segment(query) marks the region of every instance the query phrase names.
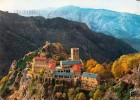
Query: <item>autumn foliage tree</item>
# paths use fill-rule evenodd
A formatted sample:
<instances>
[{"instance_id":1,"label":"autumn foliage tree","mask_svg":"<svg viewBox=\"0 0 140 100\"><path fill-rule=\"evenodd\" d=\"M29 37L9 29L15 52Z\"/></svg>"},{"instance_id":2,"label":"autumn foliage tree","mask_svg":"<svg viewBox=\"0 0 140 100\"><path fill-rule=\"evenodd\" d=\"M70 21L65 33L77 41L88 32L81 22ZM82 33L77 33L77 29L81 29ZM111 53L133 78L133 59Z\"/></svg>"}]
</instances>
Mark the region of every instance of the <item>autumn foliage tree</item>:
<instances>
[{"instance_id":1,"label":"autumn foliage tree","mask_svg":"<svg viewBox=\"0 0 140 100\"><path fill-rule=\"evenodd\" d=\"M96 73L100 75L101 76L103 76L105 72L104 66L100 65L102 64L97 64L95 68L94 67L94 72L92 73Z\"/></svg>"},{"instance_id":2,"label":"autumn foliage tree","mask_svg":"<svg viewBox=\"0 0 140 100\"><path fill-rule=\"evenodd\" d=\"M92 68L96 66L97 63L98 65L97 61L93 60L94 59L90 59L88 60L87 61L86 67L87 66L88 67L92 67Z\"/></svg>"},{"instance_id":3,"label":"autumn foliage tree","mask_svg":"<svg viewBox=\"0 0 140 100\"><path fill-rule=\"evenodd\" d=\"M90 60L87 60L86 67L86 71L92 73L99 74L100 76L104 76L105 71L104 66L100 64L96 61L92 59L88 59Z\"/></svg>"},{"instance_id":4,"label":"autumn foliage tree","mask_svg":"<svg viewBox=\"0 0 140 100\"><path fill-rule=\"evenodd\" d=\"M93 72L93 68L95 68L95 67L97 63L98 62L92 59L88 59L90 60L87 60L86 67L86 71L89 72Z\"/></svg>"},{"instance_id":5,"label":"autumn foliage tree","mask_svg":"<svg viewBox=\"0 0 140 100\"><path fill-rule=\"evenodd\" d=\"M138 54L134 54L124 55L120 57L120 58L115 61L114 62L112 66L112 70L111 70L114 76L114 77L118 78L122 77L126 74L130 72L133 68L135 68L139 65L140 61L140 53L136 53Z\"/></svg>"}]
</instances>

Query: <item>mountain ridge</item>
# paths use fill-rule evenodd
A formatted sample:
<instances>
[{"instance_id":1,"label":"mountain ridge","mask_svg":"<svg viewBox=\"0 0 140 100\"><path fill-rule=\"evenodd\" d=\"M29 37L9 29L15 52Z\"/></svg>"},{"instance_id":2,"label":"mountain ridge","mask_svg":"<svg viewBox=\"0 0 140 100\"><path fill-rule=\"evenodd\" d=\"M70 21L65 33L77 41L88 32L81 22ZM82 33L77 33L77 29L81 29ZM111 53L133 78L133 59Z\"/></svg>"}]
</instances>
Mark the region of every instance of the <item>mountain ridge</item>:
<instances>
[{"instance_id":1,"label":"mountain ridge","mask_svg":"<svg viewBox=\"0 0 140 100\"><path fill-rule=\"evenodd\" d=\"M47 12L45 12L39 15L46 17L47 18L51 18L60 17L74 21L82 22L87 24L89 28L93 30L94 31L104 33L123 40L130 38L130 40L126 43L129 43L131 46L140 51L140 46L137 45L139 45L140 41L139 43L136 42L132 42L135 44L130 43L132 39L135 41L135 37L136 39L140 39L139 37L140 27L139 29L140 23L140 15L132 14L131 13L119 12L109 10L101 9L83 8L82 8L75 6L66 6L56 9L52 10ZM29 14L29 16L33 16L31 15ZM25 14L20 14L23 15ZM135 46L136 44L137 46Z\"/></svg>"},{"instance_id":2,"label":"mountain ridge","mask_svg":"<svg viewBox=\"0 0 140 100\"><path fill-rule=\"evenodd\" d=\"M134 25L137 24L140 20L140 15L128 13L126 12L119 12L110 10L102 9L85 8L83 8L75 6L70 5L68 6L60 7L60 8L44 12L45 13L40 15L43 16L47 18L61 17L67 19L75 21L83 22L87 24L92 30L98 32L102 32L109 35L114 35L112 36L121 38L123 37L120 35L117 36L117 34L121 34L125 33L131 36L129 36L130 37L136 37L136 35L138 34L134 34L135 32L134 31L132 32L131 31L133 27L129 27L126 32L126 28L128 25L130 21L133 24L130 26L136 26L136 27L138 30L138 32L135 29L136 33L138 33L139 31L138 26L140 25ZM114 32L110 32L110 30L105 30L104 28L105 26L101 26L106 23L108 23L108 24L115 21L118 25L119 26L121 26L122 27L118 27L118 30L117 30L111 26L110 27L113 28ZM134 36L132 36L131 35L133 32ZM80 21L78 17L82 17L80 19ZM102 23L101 25L99 24L101 21ZM110 28L109 27L109 25L106 26L106 27ZM96 24L98 25L95 25L94 26L94 22ZM99 22L97 23L96 22L97 20ZM23 14L20 15L24 15L24 12ZM102 22L103 20L105 22ZM99 27L97 28L96 26L97 26ZM121 33L118 32L120 31ZM116 24L115 26L117 26ZM30 14L29 15L30 17ZM122 26L121 25L122 23ZM125 36L124 37L125 39Z\"/></svg>"}]
</instances>

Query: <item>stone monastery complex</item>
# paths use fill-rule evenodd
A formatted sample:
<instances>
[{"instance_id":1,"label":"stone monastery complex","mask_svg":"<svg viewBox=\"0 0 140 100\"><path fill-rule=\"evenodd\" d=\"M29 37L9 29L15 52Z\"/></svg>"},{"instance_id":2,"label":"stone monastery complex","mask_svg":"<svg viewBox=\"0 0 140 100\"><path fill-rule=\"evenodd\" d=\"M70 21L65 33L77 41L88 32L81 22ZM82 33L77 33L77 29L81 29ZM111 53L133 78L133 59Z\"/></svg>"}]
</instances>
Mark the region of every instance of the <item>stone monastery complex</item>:
<instances>
[{"instance_id":1,"label":"stone monastery complex","mask_svg":"<svg viewBox=\"0 0 140 100\"><path fill-rule=\"evenodd\" d=\"M71 48L71 57L67 60L61 61L57 61L53 59L48 60L46 57L34 57L33 59L32 68L32 72L36 75L38 74L40 70L44 70L44 73L47 78L52 79L59 80L63 80L68 81L68 82L72 80L77 82L78 80L81 84L81 88L89 90L92 89L96 87L100 84L100 78L98 74L95 74L86 72L82 72L81 68L83 65L83 63L79 56L79 48Z\"/></svg>"}]
</instances>

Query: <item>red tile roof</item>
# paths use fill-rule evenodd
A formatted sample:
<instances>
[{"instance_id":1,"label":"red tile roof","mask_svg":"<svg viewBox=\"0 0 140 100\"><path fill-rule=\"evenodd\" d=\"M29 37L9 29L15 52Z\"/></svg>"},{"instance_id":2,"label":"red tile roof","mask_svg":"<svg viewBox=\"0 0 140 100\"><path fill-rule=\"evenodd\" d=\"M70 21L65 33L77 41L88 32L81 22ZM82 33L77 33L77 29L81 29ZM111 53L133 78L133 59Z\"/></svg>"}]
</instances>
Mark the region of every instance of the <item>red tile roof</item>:
<instances>
[{"instance_id":1,"label":"red tile roof","mask_svg":"<svg viewBox=\"0 0 140 100\"><path fill-rule=\"evenodd\" d=\"M33 59L38 60L46 60L46 57L36 57Z\"/></svg>"},{"instance_id":2,"label":"red tile roof","mask_svg":"<svg viewBox=\"0 0 140 100\"><path fill-rule=\"evenodd\" d=\"M50 64L48 67L49 69L54 70L56 66L55 64Z\"/></svg>"},{"instance_id":3,"label":"red tile roof","mask_svg":"<svg viewBox=\"0 0 140 100\"><path fill-rule=\"evenodd\" d=\"M50 60L48 61L50 62L56 62L56 60L52 59Z\"/></svg>"},{"instance_id":4,"label":"red tile roof","mask_svg":"<svg viewBox=\"0 0 140 100\"><path fill-rule=\"evenodd\" d=\"M75 71L76 70L81 71L81 68L82 64L75 64L74 66L73 64L72 70Z\"/></svg>"}]
</instances>

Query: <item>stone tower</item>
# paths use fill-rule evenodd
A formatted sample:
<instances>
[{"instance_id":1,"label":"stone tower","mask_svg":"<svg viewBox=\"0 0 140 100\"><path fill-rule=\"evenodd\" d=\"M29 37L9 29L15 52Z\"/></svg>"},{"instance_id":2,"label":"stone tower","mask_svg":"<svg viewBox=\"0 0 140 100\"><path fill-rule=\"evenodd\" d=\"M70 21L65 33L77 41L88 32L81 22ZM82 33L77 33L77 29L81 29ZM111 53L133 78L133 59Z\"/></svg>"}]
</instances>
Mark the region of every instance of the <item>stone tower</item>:
<instances>
[{"instance_id":1,"label":"stone tower","mask_svg":"<svg viewBox=\"0 0 140 100\"><path fill-rule=\"evenodd\" d=\"M71 48L71 60L79 60L80 59L79 56L79 48Z\"/></svg>"}]
</instances>

